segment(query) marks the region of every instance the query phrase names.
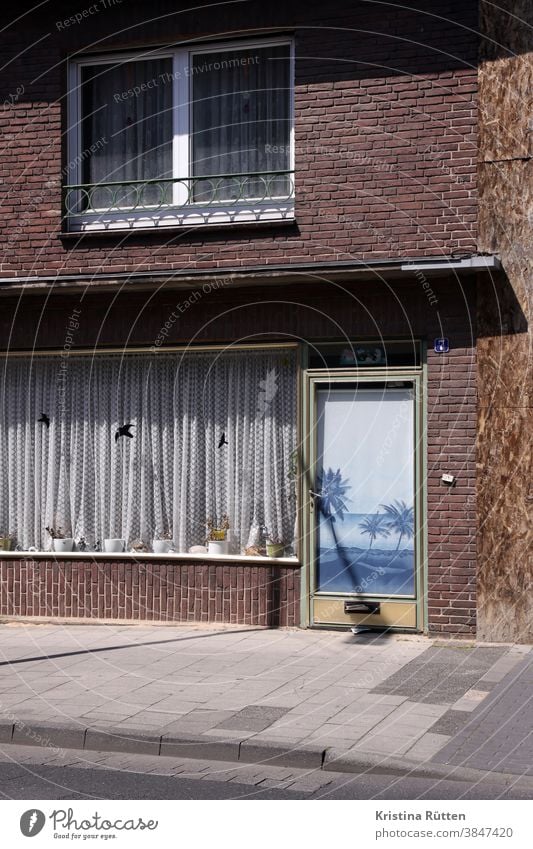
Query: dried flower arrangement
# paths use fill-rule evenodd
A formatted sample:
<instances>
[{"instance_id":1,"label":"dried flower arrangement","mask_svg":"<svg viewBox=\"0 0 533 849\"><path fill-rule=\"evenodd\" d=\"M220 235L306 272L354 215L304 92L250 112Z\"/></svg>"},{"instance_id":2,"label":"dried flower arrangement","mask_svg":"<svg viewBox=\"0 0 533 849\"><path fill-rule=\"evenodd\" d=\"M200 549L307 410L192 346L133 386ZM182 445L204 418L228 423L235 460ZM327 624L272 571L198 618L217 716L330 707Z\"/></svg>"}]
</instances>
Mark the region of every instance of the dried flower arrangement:
<instances>
[{"instance_id":1,"label":"dried flower arrangement","mask_svg":"<svg viewBox=\"0 0 533 849\"><path fill-rule=\"evenodd\" d=\"M16 535L11 532L0 531L0 550L7 551L11 550L16 539Z\"/></svg>"},{"instance_id":2,"label":"dried flower arrangement","mask_svg":"<svg viewBox=\"0 0 533 849\"><path fill-rule=\"evenodd\" d=\"M52 525L53 526L46 526L45 530L48 532L49 536L53 539L65 539L65 534L60 526L56 527Z\"/></svg>"},{"instance_id":3,"label":"dried flower arrangement","mask_svg":"<svg viewBox=\"0 0 533 849\"><path fill-rule=\"evenodd\" d=\"M149 550L148 546L144 542L142 539L136 539L132 541L130 546L130 550L139 553L144 552L148 552Z\"/></svg>"},{"instance_id":4,"label":"dried flower arrangement","mask_svg":"<svg viewBox=\"0 0 533 849\"><path fill-rule=\"evenodd\" d=\"M163 531L156 527L154 531L153 540L172 540L173 538L172 532L168 529Z\"/></svg>"},{"instance_id":5,"label":"dried flower arrangement","mask_svg":"<svg viewBox=\"0 0 533 849\"><path fill-rule=\"evenodd\" d=\"M207 542L212 541L222 541L226 539L227 532L230 526L228 514L223 514L220 520L209 518L206 520L207 536Z\"/></svg>"}]
</instances>

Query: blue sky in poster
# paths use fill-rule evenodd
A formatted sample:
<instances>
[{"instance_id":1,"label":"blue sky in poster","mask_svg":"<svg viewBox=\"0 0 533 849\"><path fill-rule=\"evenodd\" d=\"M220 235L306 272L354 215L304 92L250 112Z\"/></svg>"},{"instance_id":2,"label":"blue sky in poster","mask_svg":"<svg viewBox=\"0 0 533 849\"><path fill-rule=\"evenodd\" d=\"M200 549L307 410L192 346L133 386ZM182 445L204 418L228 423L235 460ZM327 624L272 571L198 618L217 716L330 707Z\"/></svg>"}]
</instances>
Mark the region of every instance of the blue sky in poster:
<instances>
[{"instance_id":1,"label":"blue sky in poster","mask_svg":"<svg viewBox=\"0 0 533 849\"><path fill-rule=\"evenodd\" d=\"M412 391L408 389L366 389L360 385L356 392L352 389L331 389L319 391L317 408L318 420L318 467L340 469L343 479L347 479L350 487L345 500L349 513L358 515L385 512L380 505L403 499L409 507L413 505L414 495L414 431ZM358 522L346 516L345 520L355 534ZM394 537L386 540L388 549ZM340 532L343 523L338 522Z\"/></svg>"}]
</instances>

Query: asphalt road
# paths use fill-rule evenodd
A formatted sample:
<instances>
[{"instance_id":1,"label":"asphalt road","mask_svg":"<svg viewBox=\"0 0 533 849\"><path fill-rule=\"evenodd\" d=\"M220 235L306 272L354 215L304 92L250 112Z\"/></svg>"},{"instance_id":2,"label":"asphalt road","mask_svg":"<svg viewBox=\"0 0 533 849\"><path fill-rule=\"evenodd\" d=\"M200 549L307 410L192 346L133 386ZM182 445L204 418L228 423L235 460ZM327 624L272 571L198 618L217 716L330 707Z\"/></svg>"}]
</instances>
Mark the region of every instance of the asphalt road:
<instances>
[{"instance_id":1,"label":"asphalt road","mask_svg":"<svg viewBox=\"0 0 533 849\"><path fill-rule=\"evenodd\" d=\"M370 799L532 799L532 793L516 788L506 789L486 781L474 787L455 781L431 781L406 777L401 778L384 775L359 776L332 774L328 777L329 784L306 792L274 788L275 781L271 778L265 780L269 786L263 787L259 784L248 784L229 779L189 778L178 776L166 776L114 769L97 769L12 762L0 762L0 799L142 799L200 800L293 799L330 799L347 800ZM219 775L221 764L213 764L213 774Z\"/></svg>"}]
</instances>

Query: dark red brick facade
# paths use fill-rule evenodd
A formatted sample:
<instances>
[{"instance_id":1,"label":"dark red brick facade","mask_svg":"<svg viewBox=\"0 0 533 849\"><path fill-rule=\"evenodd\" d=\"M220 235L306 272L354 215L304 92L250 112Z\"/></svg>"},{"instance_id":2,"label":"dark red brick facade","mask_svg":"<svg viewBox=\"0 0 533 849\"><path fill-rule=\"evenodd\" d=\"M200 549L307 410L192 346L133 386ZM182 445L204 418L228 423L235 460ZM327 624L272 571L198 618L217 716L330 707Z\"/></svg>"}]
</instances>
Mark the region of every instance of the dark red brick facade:
<instances>
[{"instance_id":1,"label":"dark red brick facade","mask_svg":"<svg viewBox=\"0 0 533 849\"><path fill-rule=\"evenodd\" d=\"M454 349L450 356L435 355L431 350L428 355L428 422L427 426L428 458L427 468L428 598L428 625L430 631L451 634L466 634L475 632L476 610L476 481L475 446L477 409L475 349L465 339L465 346ZM458 482L450 488L441 482L442 473L452 473Z\"/></svg>"},{"instance_id":2,"label":"dark red brick facade","mask_svg":"<svg viewBox=\"0 0 533 849\"><path fill-rule=\"evenodd\" d=\"M2 73L2 89L13 93L1 116L0 174L4 187L0 225L1 278L83 274L79 293L51 286L43 297L35 292L10 297L7 281L0 302L0 336L3 348L62 348L65 322L74 305L82 310L75 346L153 345L171 312L188 294L164 284L134 291L140 272L161 271L221 273L225 270L302 264L450 256L454 253L477 250L476 140L476 3L453 0L418 3L420 11L397 4L292 2L231 4L178 15L173 2L156 2L153 21L145 22L146 4L131 1L62 31L55 22L72 14L71 3L56 3L30 14L16 37L2 43L2 63L14 60ZM296 48L295 132L296 158L296 218L295 223L177 230L160 234L62 236L61 176L66 166L65 58L73 51L164 44L190 36L294 33ZM427 343L427 590L429 631L452 635L474 634L476 550L475 460L476 390L475 278L387 277L384 272L334 283L326 280L318 265L316 273L297 273L290 285L235 288L231 282L206 293L172 325L166 343L231 342L254 338L288 341L377 338L417 338ZM225 566L172 562L16 561L2 558L2 614L231 622L264 625L294 625L300 622L299 569L235 564ZM117 273L128 274L121 294L90 291L93 275L111 280ZM447 356L432 353L433 338L449 335L452 349ZM447 471L458 478L454 488L443 487L440 476Z\"/></svg>"},{"instance_id":3,"label":"dark red brick facade","mask_svg":"<svg viewBox=\"0 0 533 849\"><path fill-rule=\"evenodd\" d=\"M470 28L476 25L476 3L453 0L432 0L431 16L400 4L395 8L337 0L325 10L323 4L306 2L229 4L181 15L173 2L157 2L154 15L146 15L146 4L129 0L60 31L56 23L72 14L72 4L59 2L26 16L24 27L3 40L1 86L11 96L0 115L2 142L0 172L5 190L0 227L3 254L0 275L11 277L43 274L136 272L157 269L216 269L286 263L447 254L476 248L476 40ZM68 169L66 146L66 57L80 50L109 50L219 34L269 34L280 31L295 35L295 123L296 221L292 224L252 228L188 229L145 238L135 235L61 239L61 182ZM26 49L46 32L46 38L26 53Z\"/></svg>"},{"instance_id":4,"label":"dark red brick facade","mask_svg":"<svg viewBox=\"0 0 533 849\"><path fill-rule=\"evenodd\" d=\"M160 561L144 562L127 559L123 561L31 559L1 558L0 563L0 616L80 618L150 622L205 622L243 624L272 627L297 625L299 621L299 567L280 568L237 564L181 563Z\"/></svg>"}]
</instances>

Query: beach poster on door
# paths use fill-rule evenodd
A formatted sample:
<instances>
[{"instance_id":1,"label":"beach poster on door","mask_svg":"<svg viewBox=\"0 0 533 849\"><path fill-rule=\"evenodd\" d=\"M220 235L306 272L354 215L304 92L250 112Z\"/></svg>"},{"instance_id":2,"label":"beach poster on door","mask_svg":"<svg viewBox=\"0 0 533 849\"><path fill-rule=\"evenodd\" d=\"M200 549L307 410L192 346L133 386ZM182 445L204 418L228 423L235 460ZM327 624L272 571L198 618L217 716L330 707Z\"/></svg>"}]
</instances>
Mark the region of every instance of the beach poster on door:
<instances>
[{"instance_id":1,"label":"beach poster on door","mask_svg":"<svg viewBox=\"0 0 533 849\"><path fill-rule=\"evenodd\" d=\"M316 549L317 591L322 592L393 596L413 596L415 591L414 440L414 397L412 388L383 386L376 388L365 388L360 386L355 389L324 388L317 391L317 460L315 485Z\"/></svg>"}]
</instances>

